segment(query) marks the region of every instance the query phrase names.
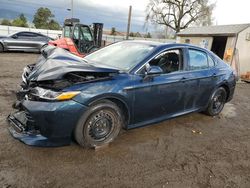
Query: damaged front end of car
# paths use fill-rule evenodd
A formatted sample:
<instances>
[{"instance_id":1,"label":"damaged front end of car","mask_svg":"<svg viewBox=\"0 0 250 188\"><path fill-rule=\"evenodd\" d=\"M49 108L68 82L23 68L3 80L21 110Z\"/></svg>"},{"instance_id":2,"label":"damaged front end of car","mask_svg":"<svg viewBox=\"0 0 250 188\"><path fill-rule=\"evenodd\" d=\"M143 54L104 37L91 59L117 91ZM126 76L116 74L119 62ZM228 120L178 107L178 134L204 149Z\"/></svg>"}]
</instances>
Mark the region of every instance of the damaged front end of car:
<instances>
[{"instance_id":1,"label":"damaged front end of car","mask_svg":"<svg viewBox=\"0 0 250 188\"><path fill-rule=\"evenodd\" d=\"M71 141L71 136L70 134L74 128L74 124L78 121L78 113L83 114L87 107L73 100L72 99L81 92L80 91L64 92L57 92L52 90L36 87L29 90L24 99L19 102L18 110L8 116L8 120L11 126L9 128L10 132L14 137L28 145L43 146L57 146L68 145Z\"/></svg>"},{"instance_id":2,"label":"damaged front end of car","mask_svg":"<svg viewBox=\"0 0 250 188\"><path fill-rule=\"evenodd\" d=\"M91 82L101 81L106 79L110 79L113 75L119 72L118 70L105 67L94 66L89 64L83 59L74 55L63 49L54 47L53 46L49 46L43 50L41 55L38 60L35 64L28 65L24 68L22 76L22 83L20 84L21 88L17 93L17 100L22 100L31 88L38 87L42 87L55 90L61 90L74 84L86 83Z\"/></svg>"},{"instance_id":3,"label":"damaged front end of car","mask_svg":"<svg viewBox=\"0 0 250 188\"><path fill-rule=\"evenodd\" d=\"M36 64L26 66L22 75L22 82L20 91L17 92L17 102L12 106L18 110L8 116L8 120L11 126L9 128L11 134L14 137L28 145L41 146L59 146L71 144L71 134L74 129L74 127L82 114L89 108L73 99L82 92L80 89L83 85L106 80L112 79L113 75L118 73L118 70L90 65L80 58L68 53L62 49L57 49L53 48L49 51L43 53ZM74 89L69 90L68 88L72 88L75 85Z\"/></svg>"}]
</instances>

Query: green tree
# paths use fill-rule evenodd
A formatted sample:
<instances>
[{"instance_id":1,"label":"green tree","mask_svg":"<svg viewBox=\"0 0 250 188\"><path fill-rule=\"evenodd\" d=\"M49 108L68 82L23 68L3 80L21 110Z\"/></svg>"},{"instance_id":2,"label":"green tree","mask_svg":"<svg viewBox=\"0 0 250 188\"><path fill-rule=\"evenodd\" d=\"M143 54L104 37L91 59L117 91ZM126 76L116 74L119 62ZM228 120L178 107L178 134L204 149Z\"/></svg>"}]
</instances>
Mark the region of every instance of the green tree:
<instances>
[{"instance_id":1,"label":"green tree","mask_svg":"<svg viewBox=\"0 0 250 188\"><path fill-rule=\"evenodd\" d=\"M10 20L7 19L3 19L1 23L1 25L5 25L10 26L12 25Z\"/></svg>"},{"instance_id":2,"label":"green tree","mask_svg":"<svg viewBox=\"0 0 250 188\"><path fill-rule=\"evenodd\" d=\"M36 12L34 16L33 22L36 28L45 29L59 29L60 27L59 23L57 22L53 19L51 19L55 17L54 16L50 10L50 9L42 7L40 7ZM51 27L50 25L51 23Z\"/></svg>"},{"instance_id":3,"label":"green tree","mask_svg":"<svg viewBox=\"0 0 250 188\"><path fill-rule=\"evenodd\" d=\"M25 16L23 15L25 14L20 14L19 17L18 17L12 21L12 26L23 27L28 27L27 20Z\"/></svg>"},{"instance_id":4,"label":"green tree","mask_svg":"<svg viewBox=\"0 0 250 188\"><path fill-rule=\"evenodd\" d=\"M143 36L146 38L152 38L151 34L150 33L149 31L148 33Z\"/></svg>"},{"instance_id":5,"label":"green tree","mask_svg":"<svg viewBox=\"0 0 250 188\"><path fill-rule=\"evenodd\" d=\"M25 16L23 15L25 14L20 14L19 18L23 23L27 23L27 20Z\"/></svg>"},{"instance_id":6,"label":"green tree","mask_svg":"<svg viewBox=\"0 0 250 188\"><path fill-rule=\"evenodd\" d=\"M113 35L116 35L116 31L115 27L112 27L111 29L111 33L109 34Z\"/></svg>"},{"instance_id":7,"label":"green tree","mask_svg":"<svg viewBox=\"0 0 250 188\"><path fill-rule=\"evenodd\" d=\"M134 34L134 37L142 37L141 33L137 32Z\"/></svg>"},{"instance_id":8,"label":"green tree","mask_svg":"<svg viewBox=\"0 0 250 188\"><path fill-rule=\"evenodd\" d=\"M132 32L130 32L129 35L130 37L134 37L135 34Z\"/></svg>"},{"instance_id":9,"label":"green tree","mask_svg":"<svg viewBox=\"0 0 250 188\"><path fill-rule=\"evenodd\" d=\"M53 30L60 30L61 28L58 22L57 22L53 19L51 19L49 23L48 29Z\"/></svg>"}]
</instances>

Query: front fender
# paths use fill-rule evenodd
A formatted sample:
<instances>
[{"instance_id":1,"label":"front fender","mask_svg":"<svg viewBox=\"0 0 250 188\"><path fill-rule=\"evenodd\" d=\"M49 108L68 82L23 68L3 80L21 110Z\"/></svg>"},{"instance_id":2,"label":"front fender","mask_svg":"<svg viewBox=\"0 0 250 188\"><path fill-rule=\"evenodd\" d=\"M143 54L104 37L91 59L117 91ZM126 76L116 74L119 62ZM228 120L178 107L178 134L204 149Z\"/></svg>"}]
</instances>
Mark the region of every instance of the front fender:
<instances>
[{"instance_id":1,"label":"front fender","mask_svg":"<svg viewBox=\"0 0 250 188\"><path fill-rule=\"evenodd\" d=\"M131 118L132 113L133 115L132 108L132 100L128 100L130 99L120 94L114 93L104 93L106 94L101 94L90 97L90 96L88 97L83 95L79 95L73 99L75 100L75 101L89 107L90 106L95 103L96 103L101 100L106 99L111 100L111 101L116 103L120 108L122 104L122 108L126 110L125 114L127 114L127 121L130 122Z\"/></svg>"},{"instance_id":2,"label":"front fender","mask_svg":"<svg viewBox=\"0 0 250 188\"><path fill-rule=\"evenodd\" d=\"M125 104L128 109L130 107L128 99L124 96L120 94L114 93L105 93L96 95L92 94L88 95L85 93L81 93L83 94L80 94L76 97L74 99L75 101L84 105L89 106L98 101L104 99L114 99L118 100L124 104Z\"/></svg>"}]
</instances>

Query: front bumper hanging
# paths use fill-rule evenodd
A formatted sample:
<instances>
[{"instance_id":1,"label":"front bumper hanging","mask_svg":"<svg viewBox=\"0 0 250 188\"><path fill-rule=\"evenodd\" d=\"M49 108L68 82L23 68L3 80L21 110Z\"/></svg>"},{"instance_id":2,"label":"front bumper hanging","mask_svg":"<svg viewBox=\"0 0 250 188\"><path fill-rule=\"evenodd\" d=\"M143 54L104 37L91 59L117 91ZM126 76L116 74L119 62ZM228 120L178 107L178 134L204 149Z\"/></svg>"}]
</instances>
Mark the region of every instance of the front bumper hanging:
<instances>
[{"instance_id":1,"label":"front bumper hanging","mask_svg":"<svg viewBox=\"0 0 250 188\"><path fill-rule=\"evenodd\" d=\"M28 145L32 146L51 147L69 145L69 141L62 139L50 139L41 135L39 130L35 128L35 122L27 117L27 112L23 111L18 111L14 113L9 115L7 119L10 125L8 129L9 129L10 134L15 138Z\"/></svg>"},{"instance_id":2,"label":"front bumper hanging","mask_svg":"<svg viewBox=\"0 0 250 188\"><path fill-rule=\"evenodd\" d=\"M28 145L37 146L42 146L49 147L70 145L72 138L72 133L76 125L83 113L87 110L87 106L85 106L73 100L57 102L34 101L28 100L22 100L16 106L18 110L15 112L9 115L7 119L10 125L9 130L12 136L24 143Z\"/></svg>"}]
</instances>

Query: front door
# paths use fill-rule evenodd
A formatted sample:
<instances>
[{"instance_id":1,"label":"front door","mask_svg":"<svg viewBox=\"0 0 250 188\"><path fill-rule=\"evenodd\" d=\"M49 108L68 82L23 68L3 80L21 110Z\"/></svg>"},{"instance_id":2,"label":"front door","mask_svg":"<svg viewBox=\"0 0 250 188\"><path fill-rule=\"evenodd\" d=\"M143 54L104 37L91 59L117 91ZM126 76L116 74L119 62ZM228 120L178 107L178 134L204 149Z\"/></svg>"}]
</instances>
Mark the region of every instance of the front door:
<instances>
[{"instance_id":1,"label":"front door","mask_svg":"<svg viewBox=\"0 0 250 188\"><path fill-rule=\"evenodd\" d=\"M190 73L183 71L183 66L184 62L183 53L182 49L171 49L163 52L155 58L149 62L149 65L159 66L163 70L163 74L145 77L143 68L139 73L142 75L137 75L135 81L135 85L133 89L135 94L134 101L134 109L133 124L137 124L159 120L179 114L183 113L186 99L190 98L190 92L187 92L187 90L195 91L195 88L197 83L195 80L189 79Z\"/></svg>"}]
</instances>

